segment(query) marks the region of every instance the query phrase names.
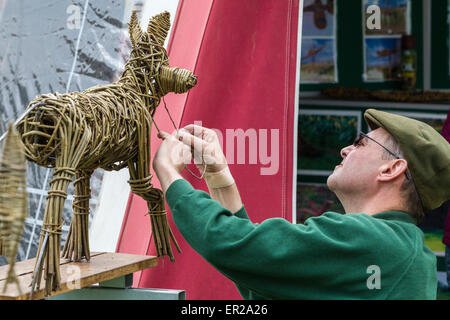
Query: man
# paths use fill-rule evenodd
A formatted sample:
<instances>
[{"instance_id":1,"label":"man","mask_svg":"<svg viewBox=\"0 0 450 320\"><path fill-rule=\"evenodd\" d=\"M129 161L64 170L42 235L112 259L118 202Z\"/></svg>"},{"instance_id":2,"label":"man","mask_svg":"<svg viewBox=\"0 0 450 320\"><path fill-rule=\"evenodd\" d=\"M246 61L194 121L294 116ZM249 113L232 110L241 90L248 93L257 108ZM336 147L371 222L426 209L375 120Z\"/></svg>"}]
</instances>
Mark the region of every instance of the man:
<instances>
[{"instance_id":1,"label":"man","mask_svg":"<svg viewBox=\"0 0 450 320\"><path fill-rule=\"evenodd\" d=\"M178 228L188 243L214 267L234 282L244 299L435 299L437 288L436 259L432 251L424 245L423 234L416 225L423 216L423 210L437 207L450 197L450 146L433 128L418 121L371 109L365 113L365 119L373 130L367 135L362 134L353 144L341 150L342 160L328 179L328 187L337 194L345 209L346 215L328 211L319 217L311 217L302 225L294 225L281 218L267 219L260 224L252 223L248 217L214 131L190 125L179 131L175 136L164 133L158 134L163 141L155 156L153 164ZM179 175L192 149L198 164L200 154L203 165L198 165L200 172L206 168L205 178L210 194L195 189Z\"/></svg>"}]
</instances>

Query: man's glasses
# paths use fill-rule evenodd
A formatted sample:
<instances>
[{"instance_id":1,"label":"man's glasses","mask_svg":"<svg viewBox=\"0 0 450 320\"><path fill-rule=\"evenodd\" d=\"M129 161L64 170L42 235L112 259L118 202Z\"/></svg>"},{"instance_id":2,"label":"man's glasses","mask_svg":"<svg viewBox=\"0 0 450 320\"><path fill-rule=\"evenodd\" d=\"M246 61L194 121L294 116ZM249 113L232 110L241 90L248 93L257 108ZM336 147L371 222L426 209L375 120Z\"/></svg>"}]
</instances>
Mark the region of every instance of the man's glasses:
<instances>
[{"instance_id":1,"label":"man's glasses","mask_svg":"<svg viewBox=\"0 0 450 320\"><path fill-rule=\"evenodd\" d=\"M366 134L365 134L362 132L361 131L353 143L354 144L352 145L356 147L361 145L364 138L366 138L374 142L380 146L397 159L401 159L401 157L390 150ZM406 177L409 181L410 179L408 172L408 168L405 172Z\"/></svg>"}]
</instances>

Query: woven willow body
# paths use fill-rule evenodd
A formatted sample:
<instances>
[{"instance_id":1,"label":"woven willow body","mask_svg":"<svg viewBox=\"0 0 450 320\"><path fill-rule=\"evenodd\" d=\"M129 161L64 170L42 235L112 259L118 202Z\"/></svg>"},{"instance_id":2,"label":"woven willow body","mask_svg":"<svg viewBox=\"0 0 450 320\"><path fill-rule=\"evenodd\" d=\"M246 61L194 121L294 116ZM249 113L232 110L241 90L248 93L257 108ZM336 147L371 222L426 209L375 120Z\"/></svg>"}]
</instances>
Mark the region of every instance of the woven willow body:
<instances>
[{"instance_id":1,"label":"woven willow body","mask_svg":"<svg viewBox=\"0 0 450 320\"><path fill-rule=\"evenodd\" d=\"M90 193L89 180L92 173L97 167L107 170L118 170L128 166L130 174L130 185L133 192L144 198L147 202L152 225L152 235L158 256L168 255L174 261L170 238L179 249L167 222L163 191L152 187L150 169L150 145L153 116L162 97L169 92L181 93L186 92L196 84L197 79L189 70L169 67L167 54L163 46L170 26L170 14L165 12L151 18L146 32L141 31L135 11L133 12L129 26L132 49L129 60L120 79L112 84L96 86L81 92L73 92L65 94L47 94L36 97L27 108L33 108L18 125L28 159L42 166L55 168L48 193L38 254L43 253L43 265L36 265L38 288L43 270L45 270L46 293L50 294L52 290L58 290L60 286L59 264L62 220L62 212L68 186L74 177L75 194L73 204L73 216L67 240L63 250L63 257L72 260L89 259L88 222Z\"/></svg>"}]
</instances>

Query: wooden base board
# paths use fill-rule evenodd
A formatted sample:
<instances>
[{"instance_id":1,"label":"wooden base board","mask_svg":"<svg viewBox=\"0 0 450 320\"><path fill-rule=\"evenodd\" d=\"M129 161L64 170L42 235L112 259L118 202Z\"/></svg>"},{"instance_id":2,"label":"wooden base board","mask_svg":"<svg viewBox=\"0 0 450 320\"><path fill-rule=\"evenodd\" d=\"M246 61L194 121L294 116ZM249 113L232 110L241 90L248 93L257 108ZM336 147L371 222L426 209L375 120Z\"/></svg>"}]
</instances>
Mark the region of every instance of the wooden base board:
<instances>
[{"instance_id":1,"label":"wooden base board","mask_svg":"<svg viewBox=\"0 0 450 320\"><path fill-rule=\"evenodd\" d=\"M60 267L61 277L61 291L53 292L51 296L78 289L97 283L113 279L151 267L155 267L158 262L157 257L119 253L111 253L102 252L98 253L92 253L90 261L74 262L70 262L65 259L61 259ZM17 262L14 269L19 281L21 294L16 284L12 283L8 284L5 292L3 292L6 282L9 265L0 266L0 300L26 300L30 298L32 278L35 264L35 259L31 259L25 261ZM40 299L45 298L43 286L45 283L42 278L40 289L36 289L33 295L33 299Z\"/></svg>"}]
</instances>

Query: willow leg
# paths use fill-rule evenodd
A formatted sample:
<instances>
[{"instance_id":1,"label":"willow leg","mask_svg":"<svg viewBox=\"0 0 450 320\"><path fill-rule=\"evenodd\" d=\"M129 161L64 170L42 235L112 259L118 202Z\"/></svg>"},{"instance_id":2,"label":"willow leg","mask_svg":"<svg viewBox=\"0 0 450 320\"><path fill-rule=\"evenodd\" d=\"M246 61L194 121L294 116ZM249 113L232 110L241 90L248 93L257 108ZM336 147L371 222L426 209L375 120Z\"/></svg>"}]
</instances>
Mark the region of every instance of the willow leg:
<instances>
[{"instance_id":1,"label":"willow leg","mask_svg":"<svg viewBox=\"0 0 450 320\"><path fill-rule=\"evenodd\" d=\"M167 214L165 207L164 195L162 191L154 188L151 182L152 176L150 172L151 145L150 147L152 121L151 116L142 110L137 134L138 150L139 150L136 161L130 161L128 165L131 179L128 181L130 185L132 192L146 200L148 207L148 212L151 221L152 235L154 241L156 252L158 257L168 255L173 262L174 258L171 245L171 238L180 253L180 249L175 239L171 233L167 218Z\"/></svg>"},{"instance_id":2,"label":"willow leg","mask_svg":"<svg viewBox=\"0 0 450 320\"><path fill-rule=\"evenodd\" d=\"M148 207L148 214L150 217L152 232L157 256L160 257L167 255L171 261L174 261L174 257L171 245L171 239L178 250L178 252L181 252L180 248L171 231L167 218L167 212L165 208L165 203L163 191L152 187L151 181L152 175L139 179L133 179L128 181L130 185L132 192L146 200ZM131 178L135 172L130 171Z\"/></svg>"},{"instance_id":3,"label":"willow leg","mask_svg":"<svg viewBox=\"0 0 450 320\"><path fill-rule=\"evenodd\" d=\"M39 256L43 249L43 262L39 265L35 264L35 270L37 267L37 289L40 287L41 276L44 270L45 288L45 296L50 295L51 291L60 290L60 271L59 273L60 257L61 229L64 223L62 214L64 206L64 202L67 197L67 189L75 173L74 169L68 168L61 168L55 170L48 193L43 225L41 233L37 256ZM48 238L46 245L43 245L46 233Z\"/></svg>"},{"instance_id":4,"label":"willow leg","mask_svg":"<svg viewBox=\"0 0 450 320\"><path fill-rule=\"evenodd\" d=\"M15 261L10 260L12 261L8 261L10 265L10 267L8 270L7 279L4 284L3 291L2 290L3 294L6 292L7 287L9 283L14 283L17 285L17 289L19 293L19 295L22 295L22 292L18 278L14 270L14 267Z\"/></svg>"},{"instance_id":5,"label":"willow leg","mask_svg":"<svg viewBox=\"0 0 450 320\"><path fill-rule=\"evenodd\" d=\"M73 215L69 231L65 245L63 249L62 257L70 260L71 261L79 261L84 258L89 261L90 259L90 254L88 234L89 218L89 201L91 196L90 183L90 178L93 171L84 171L80 170L76 172L76 178L74 182L75 191L73 205Z\"/></svg>"},{"instance_id":6,"label":"willow leg","mask_svg":"<svg viewBox=\"0 0 450 320\"><path fill-rule=\"evenodd\" d=\"M159 248L160 252L157 256L168 255L171 261L175 261L171 245L171 240L172 240L177 250L177 251L181 253L181 250L170 228L167 217L167 212L165 208L165 201L163 192L160 189L153 188L148 191L144 198L147 199L147 202L149 210L148 214L150 215L152 226L152 232L156 235L155 240L155 247ZM159 238L160 243L158 244L156 240Z\"/></svg>"}]
</instances>

